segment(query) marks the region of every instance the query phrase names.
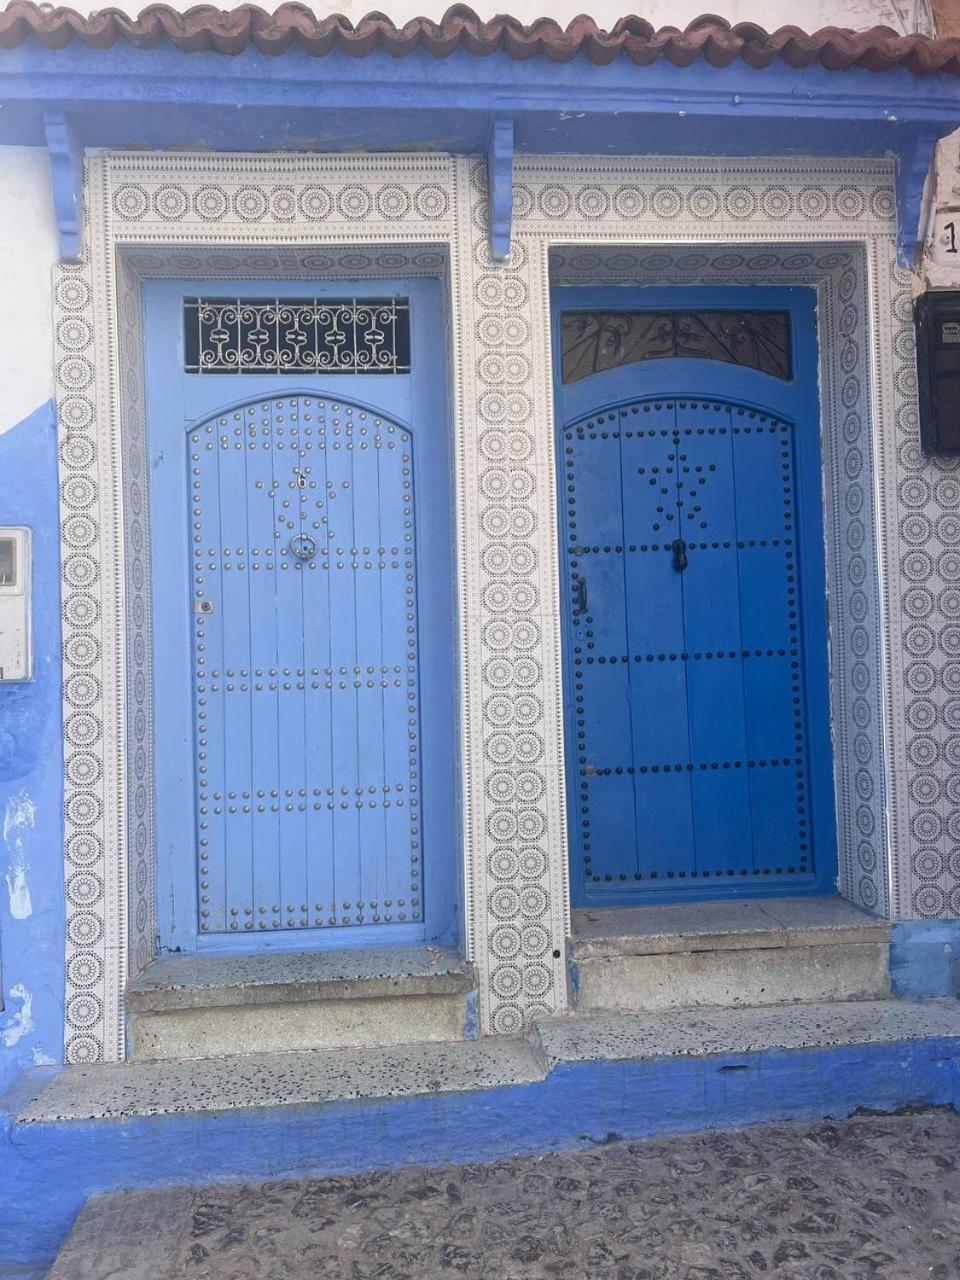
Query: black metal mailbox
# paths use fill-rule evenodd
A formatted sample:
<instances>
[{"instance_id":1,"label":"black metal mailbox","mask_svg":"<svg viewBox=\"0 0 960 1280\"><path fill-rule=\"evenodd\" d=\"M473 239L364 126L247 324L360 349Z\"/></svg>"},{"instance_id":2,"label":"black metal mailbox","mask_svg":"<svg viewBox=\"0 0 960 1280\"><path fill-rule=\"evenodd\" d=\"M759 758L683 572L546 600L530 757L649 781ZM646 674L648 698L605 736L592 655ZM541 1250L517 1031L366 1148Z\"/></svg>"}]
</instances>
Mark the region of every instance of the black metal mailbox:
<instances>
[{"instance_id":1,"label":"black metal mailbox","mask_svg":"<svg viewBox=\"0 0 960 1280\"><path fill-rule=\"evenodd\" d=\"M929 291L917 297L914 306L918 363L920 428L922 450L927 455L960 455L960 291Z\"/></svg>"}]
</instances>

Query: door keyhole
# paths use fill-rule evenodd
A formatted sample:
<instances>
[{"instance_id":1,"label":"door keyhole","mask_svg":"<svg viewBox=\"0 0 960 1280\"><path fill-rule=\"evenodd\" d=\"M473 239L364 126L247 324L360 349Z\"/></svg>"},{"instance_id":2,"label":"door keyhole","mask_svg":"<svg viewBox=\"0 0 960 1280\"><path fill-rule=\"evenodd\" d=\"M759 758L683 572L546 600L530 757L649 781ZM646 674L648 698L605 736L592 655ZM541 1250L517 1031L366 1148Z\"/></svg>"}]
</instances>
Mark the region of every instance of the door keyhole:
<instances>
[{"instance_id":1,"label":"door keyhole","mask_svg":"<svg viewBox=\"0 0 960 1280\"><path fill-rule=\"evenodd\" d=\"M688 559L686 553L686 542L682 539L676 539L672 544L673 562L673 566L676 571L681 572L687 568L688 564Z\"/></svg>"}]
</instances>

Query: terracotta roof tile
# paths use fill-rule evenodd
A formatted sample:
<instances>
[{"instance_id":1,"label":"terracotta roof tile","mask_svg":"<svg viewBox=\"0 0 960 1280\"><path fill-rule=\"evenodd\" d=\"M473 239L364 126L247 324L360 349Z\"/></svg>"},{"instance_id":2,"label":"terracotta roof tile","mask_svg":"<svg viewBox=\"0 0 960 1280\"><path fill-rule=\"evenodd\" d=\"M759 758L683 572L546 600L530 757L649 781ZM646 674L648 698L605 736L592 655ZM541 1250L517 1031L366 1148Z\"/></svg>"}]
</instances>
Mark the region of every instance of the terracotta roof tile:
<instances>
[{"instance_id":1,"label":"terracotta roof tile","mask_svg":"<svg viewBox=\"0 0 960 1280\"><path fill-rule=\"evenodd\" d=\"M701 16L683 30L673 27L656 28L638 16L623 17L608 31L583 14L564 27L547 17L527 25L502 14L484 22L465 5L453 5L438 22L418 17L398 27L382 13L370 13L354 24L340 14L321 18L303 4L285 3L272 14L252 4L224 10L203 4L180 14L164 4L149 5L134 18L117 9L104 9L85 17L70 9L13 0L0 13L0 48L14 48L32 39L55 51L75 42L102 51L121 43L146 50L166 42L185 52L212 50L236 56L252 45L263 54L278 55L297 45L316 57L339 49L358 58L380 48L399 58L420 47L440 59L460 48L478 57L501 51L517 61L540 56L560 63L581 54L595 64L605 64L622 55L640 67L662 59L681 67L700 59L714 66L725 66L739 59L758 69L779 61L798 69L817 63L833 71L861 67L878 72L902 66L917 76L937 72L960 77L960 39L902 35L882 25L861 31L827 26L811 34L789 25L770 32L753 23L732 24L712 15Z\"/></svg>"}]
</instances>

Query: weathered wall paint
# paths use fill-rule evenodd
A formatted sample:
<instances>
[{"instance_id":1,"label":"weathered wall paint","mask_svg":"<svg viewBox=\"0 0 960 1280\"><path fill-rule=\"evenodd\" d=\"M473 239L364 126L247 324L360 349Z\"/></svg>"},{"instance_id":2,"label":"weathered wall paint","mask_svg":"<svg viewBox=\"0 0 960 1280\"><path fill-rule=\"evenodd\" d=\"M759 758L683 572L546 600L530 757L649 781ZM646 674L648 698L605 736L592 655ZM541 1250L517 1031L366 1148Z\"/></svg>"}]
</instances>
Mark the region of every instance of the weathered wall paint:
<instances>
[{"instance_id":1,"label":"weathered wall paint","mask_svg":"<svg viewBox=\"0 0 960 1280\"><path fill-rule=\"evenodd\" d=\"M16 920L28 919L32 912L32 904L27 877L29 865L26 848L31 833L36 826L36 806L24 787L8 798L2 826L2 838L8 854L8 867L4 876L7 888L10 914Z\"/></svg>"},{"instance_id":2,"label":"weathered wall paint","mask_svg":"<svg viewBox=\"0 0 960 1280\"><path fill-rule=\"evenodd\" d=\"M13 1003L19 1002L20 1007L15 1012L11 1011L0 1033L0 1037L5 1047L10 1048L15 1045L25 1036L32 1032L35 1027L32 1016L33 996L23 983L15 983L7 993Z\"/></svg>"},{"instance_id":3,"label":"weathered wall paint","mask_svg":"<svg viewBox=\"0 0 960 1280\"><path fill-rule=\"evenodd\" d=\"M10 429L53 394L51 272L59 251L53 213L49 162L44 148L5 146L0 148L0 273L7 305L0 309L0 349L4 354L3 376L0 380L0 434Z\"/></svg>"},{"instance_id":4,"label":"weathered wall paint","mask_svg":"<svg viewBox=\"0 0 960 1280\"><path fill-rule=\"evenodd\" d=\"M57 454L54 409L49 402L0 437L0 524L24 524L33 529L33 601L34 679L28 683L0 684L0 970L4 1008L0 1013L0 1093L24 1068L62 1059L64 920L62 861L62 782Z\"/></svg>"},{"instance_id":5,"label":"weathered wall paint","mask_svg":"<svg viewBox=\"0 0 960 1280\"><path fill-rule=\"evenodd\" d=\"M952 253L956 242L956 217L951 211L960 191L960 129L937 141L924 193L923 223L921 227L922 253L919 265L917 291L922 287L941 288L955 288L960 280L960 254Z\"/></svg>"},{"instance_id":6,"label":"weathered wall paint","mask_svg":"<svg viewBox=\"0 0 960 1280\"><path fill-rule=\"evenodd\" d=\"M900 997L960 997L960 920L920 920L893 923L890 947L890 975L893 994Z\"/></svg>"},{"instance_id":7,"label":"weathered wall paint","mask_svg":"<svg viewBox=\"0 0 960 1280\"><path fill-rule=\"evenodd\" d=\"M960 216L957 211L960 204L960 128L937 142L933 164L928 183L924 212L925 234L921 271L923 285L933 288L960 289Z\"/></svg>"},{"instance_id":8,"label":"weathered wall paint","mask_svg":"<svg viewBox=\"0 0 960 1280\"><path fill-rule=\"evenodd\" d=\"M956 1040L932 1039L917 1042L639 1061L574 1063L555 1068L545 1081L478 1092L388 1100L159 1117L127 1122L104 1121L15 1126L9 1118L30 1094L26 1079L0 1106L0 1175L0 1275L3 1262L40 1263L51 1259L88 1195L110 1190L360 1172L383 1167L496 1159L513 1155L590 1146L612 1139L736 1127L763 1122L847 1116L861 1106L887 1112L908 1105L960 1104L960 1051Z\"/></svg>"},{"instance_id":9,"label":"weathered wall paint","mask_svg":"<svg viewBox=\"0 0 960 1280\"><path fill-rule=\"evenodd\" d=\"M929 0L929 7L936 31L939 36L946 38L960 36L960 3L956 0Z\"/></svg>"}]
</instances>

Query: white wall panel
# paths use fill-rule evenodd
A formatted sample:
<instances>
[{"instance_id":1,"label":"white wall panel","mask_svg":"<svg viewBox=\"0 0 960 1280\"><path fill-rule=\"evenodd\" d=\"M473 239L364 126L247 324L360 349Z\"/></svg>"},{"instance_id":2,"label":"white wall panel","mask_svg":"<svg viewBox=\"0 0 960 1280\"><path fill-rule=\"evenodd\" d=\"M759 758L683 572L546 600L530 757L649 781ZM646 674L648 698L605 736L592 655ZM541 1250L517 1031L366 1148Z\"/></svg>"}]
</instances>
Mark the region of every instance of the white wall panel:
<instances>
[{"instance_id":1,"label":"white wall panel","mask_svg":"<svg viewBox=\"0 0 960 1280\"><path fill-rule=\"evenodd\" d=\"M49 164L45 148L0 146L0 276L5 304L0 310L0 350L3 354L0 382L0 434L13 427L53 394L51 272L59 253L53 212Z\"/></svg>"}]
</instances>

